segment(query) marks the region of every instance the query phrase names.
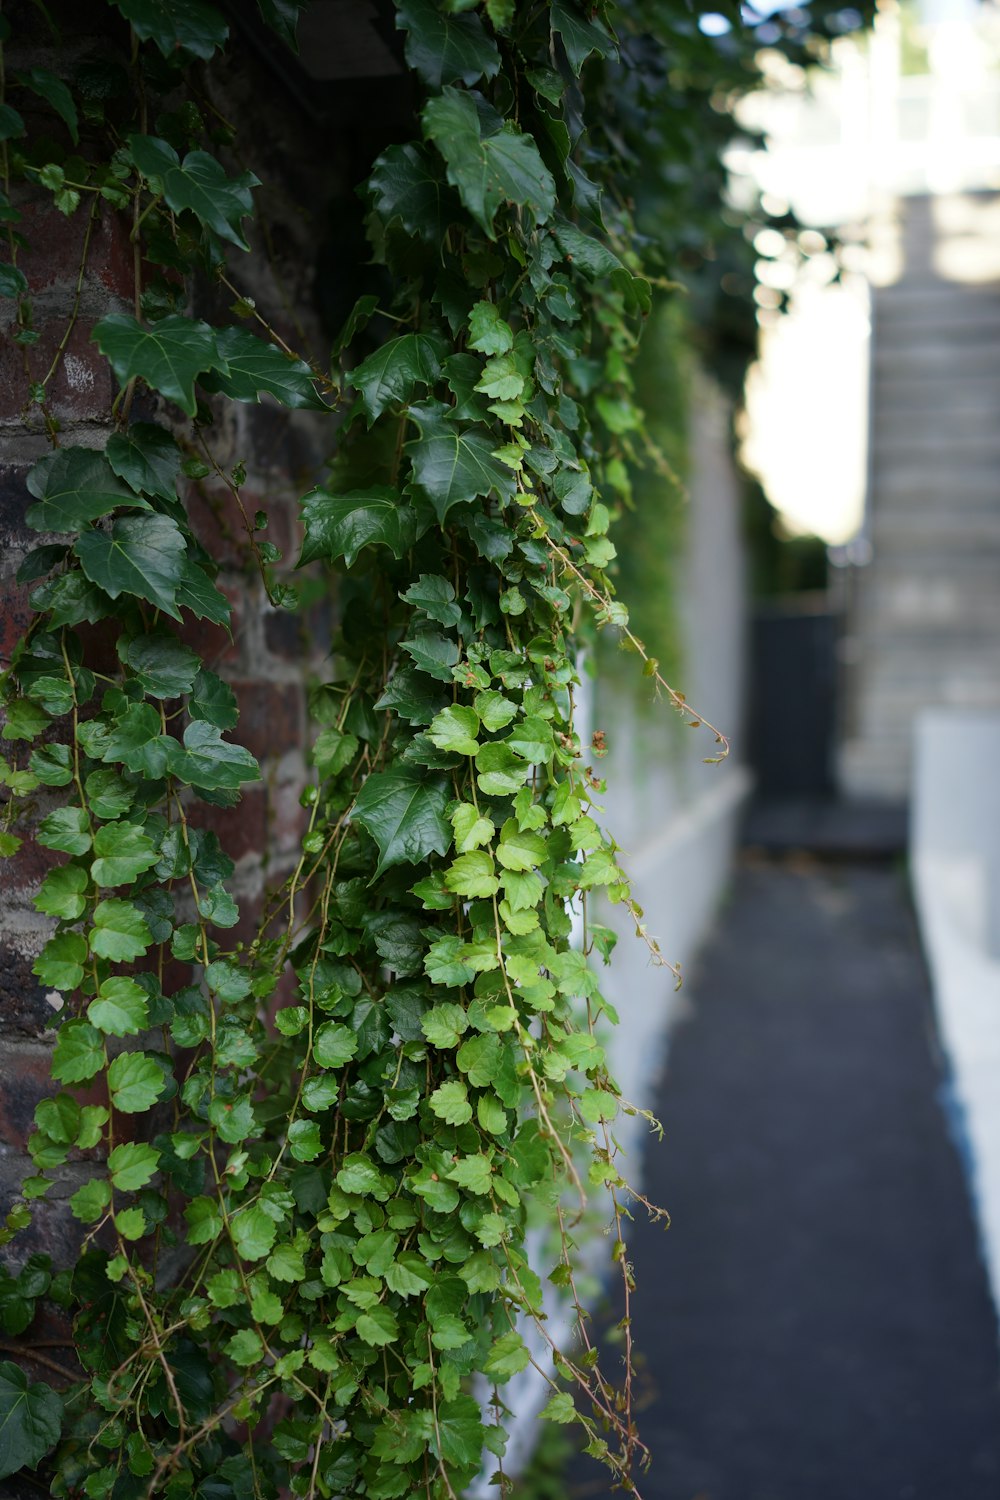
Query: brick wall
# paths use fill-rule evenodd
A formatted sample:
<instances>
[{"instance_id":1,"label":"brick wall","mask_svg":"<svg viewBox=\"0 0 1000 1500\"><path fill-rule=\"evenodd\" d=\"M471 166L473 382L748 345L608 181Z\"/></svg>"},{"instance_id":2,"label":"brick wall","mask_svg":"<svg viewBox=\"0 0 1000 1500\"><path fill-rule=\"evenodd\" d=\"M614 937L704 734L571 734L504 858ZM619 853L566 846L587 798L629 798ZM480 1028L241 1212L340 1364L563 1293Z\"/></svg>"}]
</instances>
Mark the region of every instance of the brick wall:
<instances>
[{"instance_id":1,"label":"brick wall","mask_svg":"<svg viewBox=\"0 0 1000 1500\"><path fill-rule=\"evenodd\" d=\"M111 311L133 311L135 290L128 220L104 204L92 227L72 333L58 353L75 302L87 221L87 205L67 219L52 207L50 195L20 192L16 201L23 215L19 228L31 244L17 259L28 280L38 342L26 348L12 342L14 302L0 301L0 650L3 666L29 618L28 591L14 580L21 559L39 538L24 525L27 469L49 448L41 412L26 406L29 382L43 379L55 357L46 410L59 423L59 443L102 447L110 433L117 382L89 339L94 322ZM192 820L215 830L237 867L230 887L243 912L232 938L251 936L265 891L284 877L297 858L304 817L298 801L304 778L305 695L307 674L320 668L329 651L330 607L322 602L303 617L272 609L252 560L236 502L222 483L208 479L187 485L186 500L194 529L224 568L218 583L233 604L232 635L203 621L186 626L187 638L236 690L242 717L233 735L261 760L262 782L246 787L241 803L230 811L195 803ZM269 184L263 203L270 220L267 235L256 234L253 256L233 256L230 276L292 345L325 352L330 343L314 314L313 275L324 230L324 206L344 186L339 141L319 134L255 53L236 36L222 85L204 80L221 112L240 125L240 152L230 169L250 167ZM29 842L0 870L0 1214L8 1211L22 1177L34 1170L24 1150L36 1104L55 1088L48 1079L54 1002L30 971L50 926L31 904L49 855ZM245 464L244 505L268 513L266 538L282 549L289 570L297 552L298 498L317 478L333 442L331 419L279 409L220 402L210 440L213 455L224 472ZM74 60L116 47L127 61L127 33L108 33L112 11L99 2L51 7L66 31L57 50L30 5L15 5L8 13L21 49L8 58L8 69L41 65L72 79ZM3 1254L15 1266L32 1250L47 1249L58 1263L71 1259L82 1231L66 1202L88 1170L70 1159L47 1197L36 1204L33 1224ZM191 309L219 324L230 320L231 293L195 285ZM179 438L191 436L176 408L145 395L136 399L132 416L172 423ZM26 122L54 134L59 122L25 108Z\"/></svg>"}]
</instances>

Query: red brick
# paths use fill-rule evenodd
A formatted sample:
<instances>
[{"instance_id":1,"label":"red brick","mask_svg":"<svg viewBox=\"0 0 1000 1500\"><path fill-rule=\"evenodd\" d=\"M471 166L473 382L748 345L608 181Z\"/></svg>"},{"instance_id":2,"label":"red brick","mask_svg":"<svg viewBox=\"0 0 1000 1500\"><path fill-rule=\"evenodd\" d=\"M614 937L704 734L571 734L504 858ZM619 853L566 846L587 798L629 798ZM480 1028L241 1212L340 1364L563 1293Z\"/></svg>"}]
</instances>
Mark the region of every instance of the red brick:
<instances>
[{"instance_id":1,"label":"red brick","mask_svg":"<svg viewBox=\"0 0 1000 1500\"><path fill-rule=\"evenodd\" d=\"M34 1112L39 1101L58 1093L58 1085L51 1079L51 1059L48 1054L9 1045L4 1050L5 1054L0 1072L2 1083L0 1090L0 1138L8 1148L23 1151L29 1137L35 1129Z\"/></svg>"},{"instance_id":2,"label":"red brick","mask_svg":"<svg viewBox=\"0 0 1000 1500\"><path fill-rule=\"evenodd\" d=\"M187 813L190 823L196 827L215 832L225 852L236 862L250 855L262 855L266 847L268 835L267 789L260 785L250 785L244 789L240 803L235 808L222 808L193 800Z\"/></svg>"},{"instance_id":3,"label":"red brick","mask_svg":"<svg viewBox=\"0 0 1000 1500\"><path fill-rule=\"evenodd\" d=\"M93 321L80 319L76 322L47 388L48 405L61 422L92 421L109 421L113 402L118 393L118 384L109 366L90 339ZM37 324L38 341L26 349L13 341L16 325L10 321L0 332L0 419L10 422L21 421L27 407L29 381L42 381L47 375L66 331L66 319L52 318ZM26 353L28 373L24 370Z\"/></svg>"},{"instance_id":4,"label":"red brick","mask_svg":"<svg viewBox=\"0 0 1000 1500\"><path fill-rule=\"evenodd\" d=\"M38 1038L51 1027L57 1014L46 998L46 990L32 973L33 955L24 951L30 945L25 934L18 934L16 946L9 942L0 943L0 1013L2 1017L5 1042L0 1048L0 1066L8 1049L11 1037ZM5 885L9 894L10 867L5 868ZM37 947L42 948L42 936L39 932Z\"/></svg>"},{"instance_id":5,"label":"red brick","mask_svg":"<svg viewBox=\"0 0 1000 1500\"><path fill-rule=\"evenodd\" d=\"M62 284L66 286L69 305L80 267L89 216L89 202L69 218L57 211L49 199L18 202L22 215L18 228L29 243L19 252L18 265L27 277L30 295L36 295ZM102 203L90 235L85 281L131 302L134 294L133 256L127 218Z\"/></svg>"},{"instance_id":6,"label":"red brick","mask_svg":"<svg viewBox=\"0 0 1000 1500\"><path fill-rule=\"evenodd\" d=\"M298 683L279 683L264 681L232 681L236 693L241 717L234 736L259 760L278 759L289 750L300 748L303 739L305 706L303 687Z\"/></svg>"},{"instance_id":7,"label":"red brick","mask_svg":"<svg viewBox=\"0 0 1000 1500\"><path fill-rule=\"evenodd\" d=\"M206 480L199 484L190 484L185 497L188 516L195 533L215 562L225 569L241 572L256 568L251 545L239 507L231 491L222 484ZM244 499L244 505L251 522L256 507L255 503Z\"/></svg>"}]
</instances>

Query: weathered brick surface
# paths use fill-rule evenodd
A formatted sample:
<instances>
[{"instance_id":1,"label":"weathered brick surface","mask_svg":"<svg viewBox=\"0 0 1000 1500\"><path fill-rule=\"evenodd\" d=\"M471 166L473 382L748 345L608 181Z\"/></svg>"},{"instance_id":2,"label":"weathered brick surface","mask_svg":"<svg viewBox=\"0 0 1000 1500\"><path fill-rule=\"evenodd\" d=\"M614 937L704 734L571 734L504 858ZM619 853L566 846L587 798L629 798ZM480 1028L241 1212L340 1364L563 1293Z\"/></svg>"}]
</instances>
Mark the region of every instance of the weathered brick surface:
<instances>
[{"instance_id":1,"label":"weathered brick surface","mask_svg":"<svg viewBox=\"0 0 1000 1500\"><path fill-rule=\"evenodd\" d=\"M304 755L306 655L322 671L332 631L330 605L314 604L305 618L275 610L267 602L238 507L226 486L215 476L184 485L183 497L197 535L223 568L217 583L232 604L232 633L204 621L186 621L182 633L210 667L235 685L243 720L233 735L260 757L262 777L232 810L191 801L192 823L213 830L237 866L231 886L243 913L238 928L219 935L224 942L252 940L266 891L281 884L298 859L307 817L298 800L305 775ZM0 666L5 665L29 621L28 588L15 584L14 574L25 553L39 540L25 525L27 467L49 449L38 408L25 408L28 381L46 377L74 307L89 204L68 219L53 208L47 194L24 191L18 199L27 246L18 261L28 280L39 341L25 350L9 338L12 303L4 304L0 333ZM295 347L304 334L284 314L290 302L309 320L313 294L310 281L331 184L341 169L329 144L317 146L309 119L298 113L261 63L236 37L236 53L216 101L223 115L241 123L241 163L278 184L269 209L280 225L275 256L233 257L231 277ZM34 1169L23 1151L37 1100L52 1090L47 1061L58 1010L30 970L49 928L30 901L53 856L28 841L17 858L0 867L0 1216L15 1201L20 1180ZM265 510L269 525L258 535L285 554L278 570L294 583L299 497L318 480L332 444L330 421L268 405L235 405L217 401L208 440L223 471L246 465L243 503L249 516ZM59 442L102 447L109 434L117 383L89 337L95 322L110 311L132 311L134 292L130 220L101 204L91 231L75 324L47 386L48 409L60 424ZM34 26L29 65L71 70L71 58L127 48L127 32L103 0L59 6L65 48L57 61L33 6L14 5L15 32ZM71 1159L47 1197L36 1205L33 1225L2 1253L17 1265L33 1250L48 1249L58 1263L69 1262L82 1233L66 1202L90 1168ZM131 418L166 421L189 443L192 436L179 411L139 388ZM196 287L190 310L215 322L230 322L231 293ZM107 631L82 631L89 660L110 664ZM165 972L166 989L189 982L190 970L171 962ZM322 351L329 341L314 319L304 336ZM28 125L52 129L52 117L24 109ZM137 1124L131 1116L116 1123L119 1139ZM0 743L0 754L20 748ZM319 205L310 220L307 203Z\"/></svg>"}]
</instances>

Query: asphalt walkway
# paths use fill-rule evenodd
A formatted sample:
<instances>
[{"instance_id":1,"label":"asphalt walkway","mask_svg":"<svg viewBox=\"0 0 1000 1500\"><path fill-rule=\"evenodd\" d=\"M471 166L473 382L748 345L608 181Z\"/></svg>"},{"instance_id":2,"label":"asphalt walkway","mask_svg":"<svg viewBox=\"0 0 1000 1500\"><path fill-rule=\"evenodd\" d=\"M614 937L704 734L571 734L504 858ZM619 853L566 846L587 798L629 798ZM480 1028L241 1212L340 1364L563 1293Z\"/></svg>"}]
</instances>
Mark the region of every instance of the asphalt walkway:
<instances>
[{"instance_id":1,"label":"asphalt walkway","mask_svg":"<svg viewBox=\"0 0 1000 1500\"><path fill-rule=\"evenodd\" d=\"M948 1132L928 984L902 877L889 863L826 863L795 856L777 861L744 857L712 940L688 982L690 1010L674 1031L659 1106L667 1137L647 1153L646 1190L673 1215L668 1232L639 1225L631 1244L639 1286L635 1328L644 1366L639 1429L654 1453L654 1466L640 1487L644 1500L997 1500L1000 1495L1000 1383L996 1317L988 1292L959 1154ZM610 1492L602 1470L582 1459L567 1486L572 1500L593 1500Z\"/></svg>"}]
</instances>

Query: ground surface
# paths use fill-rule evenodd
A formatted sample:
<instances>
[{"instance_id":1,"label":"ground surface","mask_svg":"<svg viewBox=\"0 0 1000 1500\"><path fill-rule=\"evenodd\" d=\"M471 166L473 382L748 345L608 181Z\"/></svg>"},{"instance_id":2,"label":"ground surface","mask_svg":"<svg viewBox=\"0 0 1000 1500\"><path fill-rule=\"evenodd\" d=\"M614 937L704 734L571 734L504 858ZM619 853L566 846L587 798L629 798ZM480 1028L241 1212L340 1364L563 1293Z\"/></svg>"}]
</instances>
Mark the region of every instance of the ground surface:
<instances>
[{"instance_id":1,"label":"ground surface","mask_svg":"<svg viewBox=\"0 0 1000 1500\"><path fill-rule=\"evenodd\" d=\"M673 1214L669 1232L640 1227L632 1240L638 1282L637 1339L645 1364L641 1430L655 1465L640 1487L644 1500L997 1500L1000 1495L1000 1380L997 1333L958 1152L948 1133L927 979L901 874L888 863L821 863L803 856L772 860L745 856L713 938L689 981L690 1011L674 1032L658 1110L667 1138L647 1154L646 1189ZM586 1459L574 1466L568 1489L571 1500L608 1495L602 1470Z\"/></svg>"}]
</instances>

